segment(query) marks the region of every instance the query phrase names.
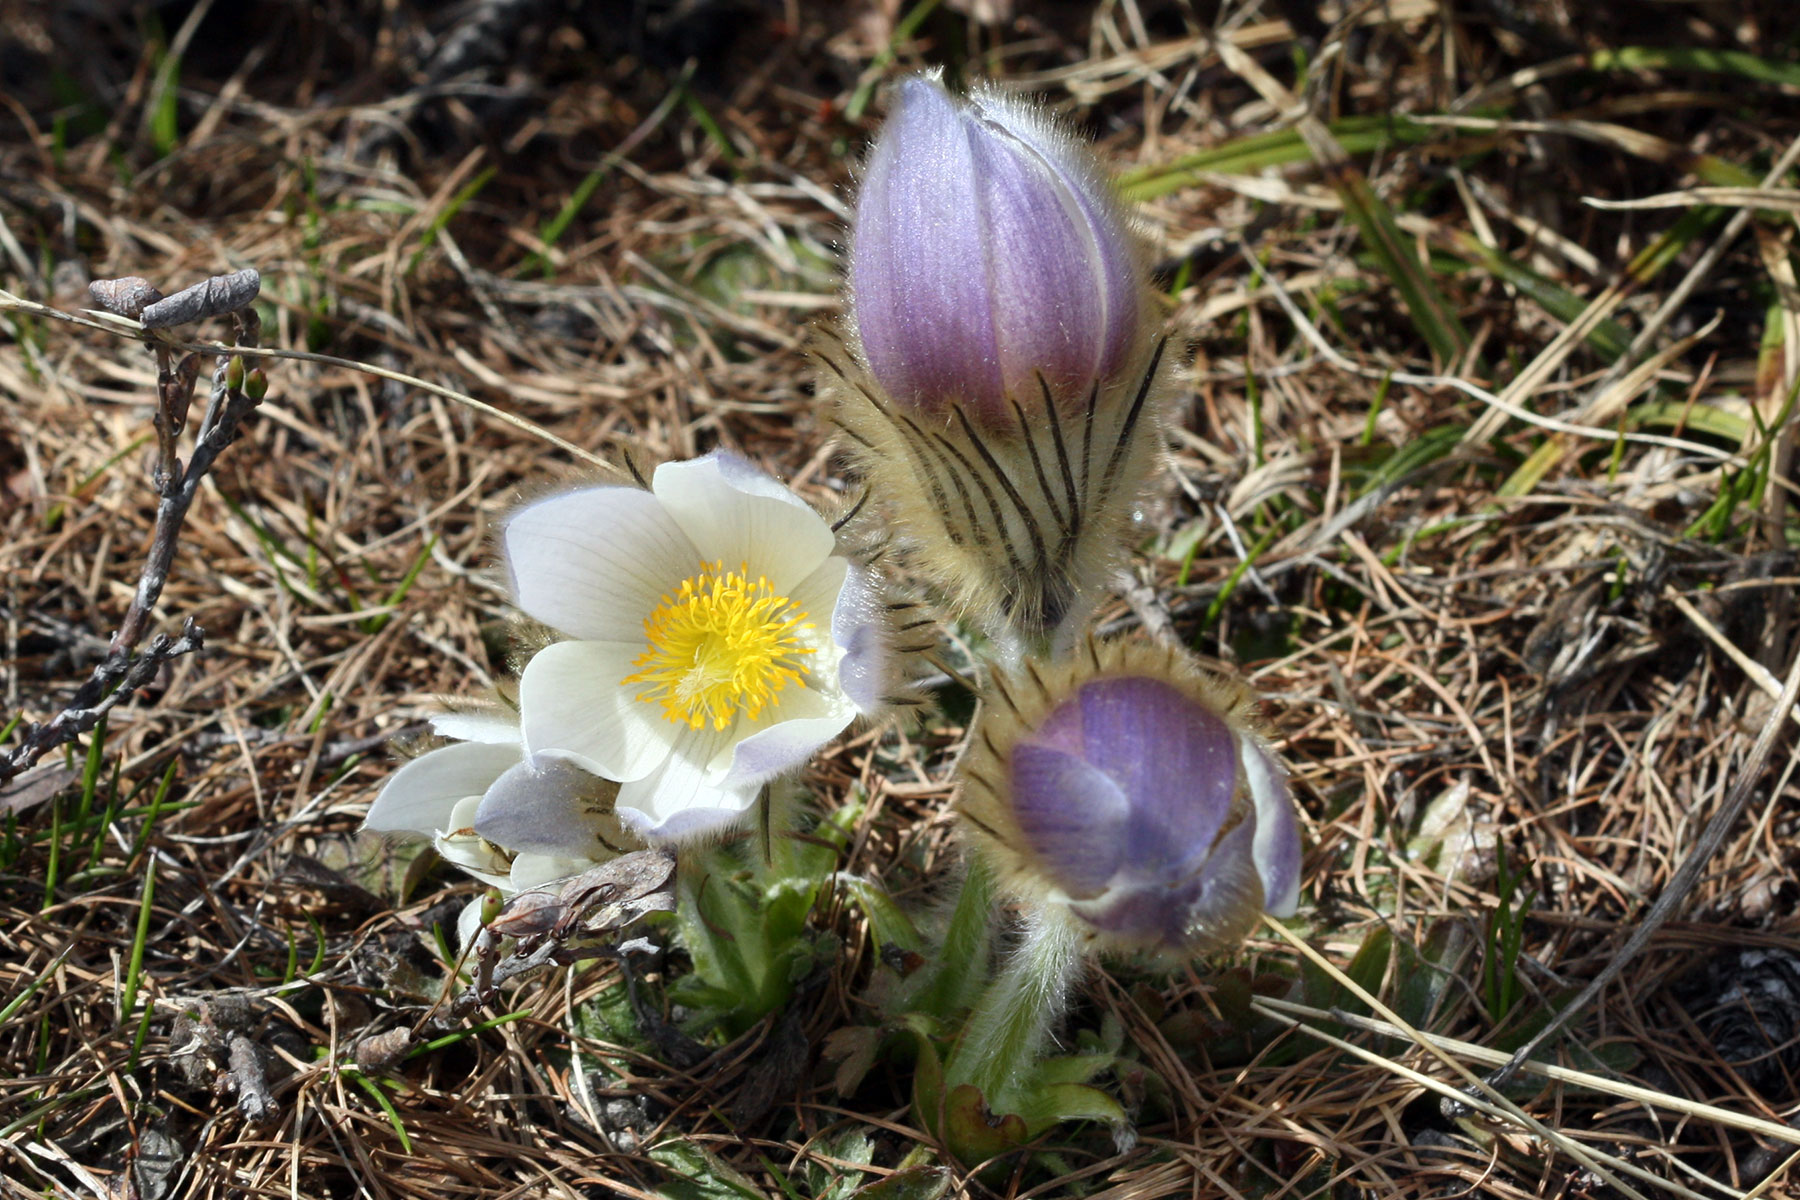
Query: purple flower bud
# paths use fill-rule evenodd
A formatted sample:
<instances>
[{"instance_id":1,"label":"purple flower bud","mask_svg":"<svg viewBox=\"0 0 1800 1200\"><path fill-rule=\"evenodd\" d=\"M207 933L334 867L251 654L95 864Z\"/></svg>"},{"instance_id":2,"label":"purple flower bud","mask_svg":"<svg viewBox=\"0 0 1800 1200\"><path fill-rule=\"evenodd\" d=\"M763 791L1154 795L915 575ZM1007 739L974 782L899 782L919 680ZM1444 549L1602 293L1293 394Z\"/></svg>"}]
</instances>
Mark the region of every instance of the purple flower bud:
<instances>
[{"instance_id":1,"label":"purple flower bud","mask_svg":"<svg viewBox=\"0 0 1800 1200\"><path fill-rule=\"evenodd\" d=\"M1134 505L1152 471L1177 368L1158 333L1142 259L1122 209L1088 151L1032 102L984 88L956 100L930 75L903 81L865 167L850 244L848 320L819 344L820 387L853 444L847 449L911 569L1004 643L1071 644L1127 548Z\"/></svg>"},{"instance_id":2,"label":"purple flower bud","mask_svg":"<svg viewBox=\"0 0 1800 1200\"><path fill-rule=\"evenodd\" d=\"M1141 338L1144 276L1138 252L1117 201L1086 150L1030 102L981 87L965 101L952 99L934 77L916 77L899 85L888 121L867 160L851 240L850 279L853 323L867 366L877 382L901 405L935 414L959 402L980 425L1011 423L1010 399L1028 406L1038 401L1040 375L1065 406L1084 404L1090 391L1122 368Z\"/></svg>"},{"instance_id":3,"label":"purple flower bud","mask_svg":"<svg viewBox=\"0 0 1800 1200\"><path fill-rule=\"evenodd\" d=\"M965 770L964 814L1014 890L1061 906L1091 938L1112 947L1192 954L1230 947L1247 935L1262 910L1290 916L1297 902L1302 841L1292 800L1278 763L1244 722L1249 700L1243 690L1204 676L1161 650L1117 645L1098 648L1088 663L1051 680L1035 674L1035 690L1001 682L991 697L995 714L987 719Z\"/></svg>"}]
</instances>

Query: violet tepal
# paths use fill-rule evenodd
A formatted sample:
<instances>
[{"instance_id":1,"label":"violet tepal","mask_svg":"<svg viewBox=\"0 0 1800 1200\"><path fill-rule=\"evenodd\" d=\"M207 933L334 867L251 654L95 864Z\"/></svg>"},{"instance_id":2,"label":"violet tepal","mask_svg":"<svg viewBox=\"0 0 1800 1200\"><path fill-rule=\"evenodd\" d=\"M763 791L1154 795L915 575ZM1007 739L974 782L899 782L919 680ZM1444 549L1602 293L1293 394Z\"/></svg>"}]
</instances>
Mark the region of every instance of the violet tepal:
<instances>
[{"instance_id":1,"label":"violet tepal","mask_svg":"<svg viewBox=\"0 0 1800 1200\"><path fill-rule=\"evenodd\" d=\"M1138 342L1145 303L1139 254L1114 197L1085 150L1033 104L987 88L955 101L933 78L916 77L899 84L885 129L869 155L857 208L850 257L851 301L856 333L871 374L897 403L933 414L960 403L982 427L1010 426L1012 400L1036 402L1041 380L1065 406L1082 403L1093 388L1121 367Z\"/></svg>"},{"instance_id":2,"label":"violet tepal","mask_svg":"<svg viewBox=\"0 0 1800 1200\"><path fill-rule=\"evenodd\" d=\"M847 318L837 339L820 347L822 389L854 443L851 452L914 566L979 623L1032 640L1079 629L1123 550L1131 510L1153 465L1172 378L1141 249L1121 204L1087 148L1035 102L985 86L953 98L932 75L899 84L887 123L864 163L850 242Z\"/></svg>"},{"instance_id":3,"label":"violet tepal","mask_svg":"<svg viewBox=\"0 0 1800 1200\"><path fill-rule=\"evenodd\" d=\"M1097 948L1191 954L1227 949L1248 934L1261 911L1291 916L1297 904L1301 862L1301 832L1283 769L1249 721L1248 693L1235 684L1204 674L1170 651L1123 643L1096 646L1077 663L998 681L965 768L963 811L978 849L987 853L1008 889L1064 915Z\"/></svg>"}]
</instances>

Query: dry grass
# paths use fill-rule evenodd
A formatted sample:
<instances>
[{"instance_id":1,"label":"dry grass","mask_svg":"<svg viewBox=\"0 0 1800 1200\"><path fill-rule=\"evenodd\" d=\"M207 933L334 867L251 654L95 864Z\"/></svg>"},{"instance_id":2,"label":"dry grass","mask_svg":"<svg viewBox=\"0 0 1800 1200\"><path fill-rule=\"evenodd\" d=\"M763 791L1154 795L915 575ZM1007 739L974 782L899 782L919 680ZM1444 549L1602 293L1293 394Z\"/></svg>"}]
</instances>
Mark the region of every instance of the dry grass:
<instances>
[{"instance_id":1,"label":"dry grass","mask_svg":"<svg viewBox=\"0 0 1800 1200\"><path fill-rule=\"evenodd\" d=\"M878 3L538 6L513 30L352 0L200 6L124 15L29 2L11 11L0 163L0 288L74 311L89 279L141 274L168 290L243 265L264 272L264 346L347 358L483 399L594 455L675 456L733 444L828 506L845 494L799 353L809 320L830 310L849 161L874 125L869 86L928 60L977 63L1072 110L1126 173L1299 127L1291 162L1213 160L1167 187L1134 175L1180 330L1196 338L1193 400L1112 630L1150 624L1242 669L1264 693L1301 782L1311 845L1300 938L1415 1027L1506 1052L1613 954L1740 775L1772 701L1750 662L1783 679L1797 644L1792 389L1800 359L1790 189L1726 235L1732 208L1605 209L1582 203L1760 181L1800 134L1800 69L1782 3L1362 5L1348 37L1328 36L1307 5L1058 4L985 28L941 9L897 40ZM357 839L359 815L393 764L382 743L506 671L506 603L490 572L492 528L522 492L595 471L584 459L408 382L321 360L290 360L196 502L157 625L197 619L209 642L113 713L84 788L78 749L62 797L8 812L0 864L0 1178L17 1195L394 1197L839 1195L891 1172L916 1143L901 1065L841 1098L818 1051L829 1033L863 1020L874 951L849 909L817 916L844 944L837 967L801 994L797 1014L678 1066L667 1047L612 1044L570 1014L618 1003L610 967L525 982L481 1026L370 1076L346 1067L353 1035L410 1021L443 977L421 934L471 887ZM1800 1136L1770 1137L1800 1106L1793 739L1676 921L1551 1056L1590 1079L1524 1077L1508 1093L1532 1120L1444 1120L1427 1085L1492 1063L1371 1031L1356 993L1271 930L1239 957L1170 979L1123 965L1089 979L1074 1028L1118 1020L1143 1067L1117 1084L1146 1107L1134 1150L1074 1129L1010 1172L909 1176L969 1194L1167 1196L1734 1194L1769 1185ZM131 339L12 312L0 315L1 716L42 720L66 702L121 619L150 533L153 363ZM847 741L810 777L825 805L871 788L845 867L932 904L953 874L946 769L961 729L946 715ZM271 1110L252 1120L220 1086L247 1044L268 1057ZM1309 38L1311 126L1289 110L1297 49L1285 16ZM1623 47L1740 52L1704 63L1595 58ZM1385 259L1367 219L1372 194L1394 212ZM1675 230L1664 261L1632 259ZM860 1132L873 1165L844 1160Z\"/></svg>"}]
</instances>

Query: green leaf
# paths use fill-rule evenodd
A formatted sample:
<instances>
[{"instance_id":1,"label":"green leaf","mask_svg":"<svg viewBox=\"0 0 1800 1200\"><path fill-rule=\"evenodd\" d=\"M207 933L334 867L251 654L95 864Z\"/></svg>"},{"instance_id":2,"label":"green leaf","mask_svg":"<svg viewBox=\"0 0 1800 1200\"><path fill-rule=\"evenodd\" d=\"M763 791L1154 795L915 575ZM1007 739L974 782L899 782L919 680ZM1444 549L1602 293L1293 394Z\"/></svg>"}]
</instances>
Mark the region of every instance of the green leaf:
<instances>
[{"instance_id":1,"label":"green leaf","mask_svg":"<svg viewBox=\"0 0 1800 1200\"><path fill-rule=\"evenodd\" d=\"M878 951L884 951L891 947L913 954L919 954L924 948L923 938L904 911L885 890L870 880L857 876L846 874L839 877L839 883L861 910L866 918Z\"/></svg>"},{"instance_id":2,"label":"green leaf","mask_svg":"<svg viewBox=\"0 0 1800 1200\"><path fill-rule=\"evenodd\" d=\"M808 1194L813 1200L849 1200L862 1191L860 1187L866 1172L855 1169L852 1164L866 1166L873 1161L876 1149L875 1142L864 1128L854 1127L833 1138L823 1139L820 1144L821 1156L808 1158L806 1167Z\"/></svg>"},{"instance_id":3,"label":"green leaf","mask_svg":"<svg viewBox=\"0 0 1800 1200\"><path fill-rule=\"evenodd\" d=\"M1377 925L1370 930L1345 972L1349 979L1370 995L1379 996L1393 951L1394 941L1392 933L1386 925ZM1351 993L1350 1001L1358 1006L1358 1011L1367 1011L1366 1006Z\"/></svg>"},{"instance_id":4,"label":"green leaf","mask_svg":"<svg viewBox=\"0 0 1800 1200\"><path fill-rule=\"evenodd\" d=\"M1125 1126L1129 1123L1119 1102L1100 1089L1083 1084L1057 1084L1034 1090L1024 1097L1018 1114L1033 1136L1064 1121L1093 1120L1115 1127Z\"/></svg>"},{"instance_id":5,"label":"green leaf","mask_svg":"<svg viewBox=\"0 0 1800 1200\"><path fill-rule=\"evenodd\" d=\"M1702 73L1721 74L1779 86L1800 87L1800 65L1775 61L1744 52L1698 48L1679 48L1632 46L1594 51L1589 56L1589 64L1594 70L1607 71L1682 70Z\"/></svg>"},{"instance_id":6,"label":"green leaf","mask_svg":"<svg viewBox=\"0 0 1800 1200\"><path fill-rule=\"evenodd\" d=\"M917 972L918 983L908 991L907 1008L947 1021L968 1010L990 980L993 893L991 876L980 857L972 858L941 948L934 962Z\"/></svg>"},{"instance_id":7,"label":"green leaf","mask_svg":"<svg viewBox=\"0 0 1800 1200\"><path fill-rule=\"evenodd\" d=\"M853 1200L939 1200L949 1192L954 1182L954 1172L943 1166L917 1165L895 1171L884 1179L861 1188L853 1194Z\"/></svg>"},{"instance_id":8,"label":"green leaf","mask_svg":"<svg viewBox=\"0 0 1800 1200\"><path fill-rule=\"evenodd\" d=\"M966 1165L973 1167L1019 1147L1029 1140L1030 1134L1026 1120L1017 1113L998 1114L991 1110L979 1088L972 1084L964 1083L952 1088L944 1100L941 1139L953 1155Z\"/></svg>"},{"instance_id":9,"label":"green leaf","mask_svg":"<svg viewBox=\"0 0 1800 1200\"><path fill-rule=\"evenodd\" d=\"M771 1200L768 1194L743 1175L704 1148L687 1141L672 1141L653 1148L649 1152L650 1158L676 1177L659 1188L657 1194L672 1200Z\"/></svg>"}]
</instances>

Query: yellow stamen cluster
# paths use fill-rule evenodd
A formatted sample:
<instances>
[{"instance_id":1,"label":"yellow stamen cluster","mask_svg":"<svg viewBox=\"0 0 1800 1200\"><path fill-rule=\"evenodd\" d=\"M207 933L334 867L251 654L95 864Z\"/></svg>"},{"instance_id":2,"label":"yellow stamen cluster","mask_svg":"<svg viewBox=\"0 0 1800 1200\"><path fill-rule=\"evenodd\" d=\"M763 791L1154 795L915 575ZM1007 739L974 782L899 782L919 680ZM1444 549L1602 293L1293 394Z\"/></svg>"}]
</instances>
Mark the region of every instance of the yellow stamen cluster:
<instances>
[{"instance_id":1,"label":"yellow stamen cluster","mask_svg":"<svg viewBox=\"0 0 1800 1200\"><path fill-rule=\"evenodd\" d=\"M777 595L766 577L749 578L747 563L735 572L724 572L722 562L702 563L699 573L683 581L674 595L667 594L644 623L647 648L632 664L640 669L621 682L648 684L635 698L663 704L665 718L700 730L709 720L715 730L724 730L740 712L753 720L766 706L780 703L778 693L790 683L805 687L809 672L802 657L816 651L802 642L798 631L810 627L806 613L795 609L788 597Z\"/></svg>"}]
</instances>

